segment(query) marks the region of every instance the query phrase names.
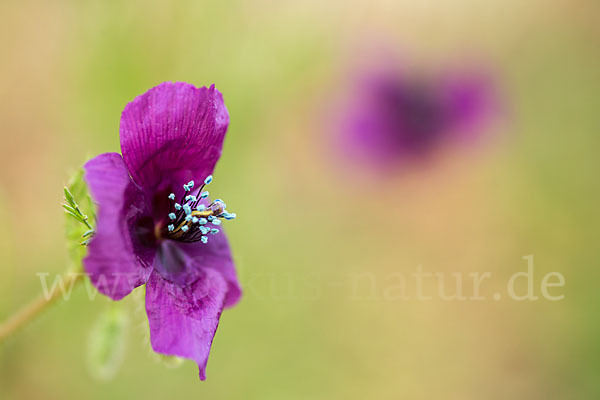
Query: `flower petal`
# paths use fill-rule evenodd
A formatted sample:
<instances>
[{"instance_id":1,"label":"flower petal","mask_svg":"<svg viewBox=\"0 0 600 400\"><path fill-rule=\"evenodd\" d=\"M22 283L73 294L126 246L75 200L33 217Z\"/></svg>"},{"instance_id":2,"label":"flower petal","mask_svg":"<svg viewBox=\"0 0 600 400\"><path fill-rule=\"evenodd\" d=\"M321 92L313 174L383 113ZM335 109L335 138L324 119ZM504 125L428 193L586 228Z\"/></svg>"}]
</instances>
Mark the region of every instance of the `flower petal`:
<instances>
[{"instance_id":1,"label":"flower petal","mask_svg":"<svg viewBox=\"0 0 600 400\"><path fill-rule=\"evenodd\" d=\"M205 369L214 335L217 329L224 302L227 284L222 276L217 271L210 269L205 269L200 272L198 279L190 285L182 287L165 280L156 272L152 273L147 284L146 295L146 309L149 321L151 344L154 351L168 355L173 355L194 360L199 365L199 375L201 380L205 380Z\"/></svg>"},{"instance_id":2,"label":"flower petal","mask_svg":"<svg viewBox=\"0 0 600 400\"><path fill-rule=\"evenodd\" d=\"M141 249L132 242L130 231L131 222L144 214L144 203L142 193L139 187L133 183L121 156L117 153L104 153L85 163L85 179L98 208L95 234L88 247L88 253L83 262L86 271L89 275L92 282L100 292L115 300L119 300L128 294L136 287L145 283L149 277L152 254L145 249Z\"/></svg>"},{"instance_id":3,"label":"flower petal","mask_svg":"<svg viewBox=\"0 0 600 400\"><path fill-rule=\"evenodd\" d=\"M489 123L492 116L498 111L495 102L494 90L491 78L487 77L481 73L472 72L452 75L445 78L442 89L444 92L448 115L450 120L454 126L455 134L462 137L469 138L481 132L483 127Z\"/></svg>"},{"instance_id":4,"label":"flower petal","mask_svg":"<svg viewBox=\"0 0 600 400\"><path fill-rule=\"evenodd\" d=\"M197 269L192 259L179 247L183 244L169 240L165 240L160 245L157 251L154 261L154 271L167 281L181 287L191 284L198 278Z\"/></svg>"},{"instance_id":5,"label":"flower petal","mask_svg":"<svg viewBox=\"0 0 600 400\"><path fill-rule=\"evenodd\" d=\"M222 228L219 233L215 235L210 235L207 243L183 243L179 244L179 248L186 252L189 257L193 260L196 268L209 268L219 272L227 282L228 287L225 299L225 307L230 307L236 304L241 297L242 291L238 280L234 263L228 240Z\"/></svg>"},{"instance_id":6,"label":"flower petal","mask_svg":"<svg viewBox=\"0 0 600 400\"><path fill-rule=\"evenodd\" d=\"M120 133L121 147L124 160L135 182L145 188L155 188L166 182L182 185L192 179L201 180L211 174L220 156L223 142L229 121L229 117L221 94L214 86L197 88L191 84L165 82L151 89L127 105L121 115Z\"/></svg>"}]
</instances>

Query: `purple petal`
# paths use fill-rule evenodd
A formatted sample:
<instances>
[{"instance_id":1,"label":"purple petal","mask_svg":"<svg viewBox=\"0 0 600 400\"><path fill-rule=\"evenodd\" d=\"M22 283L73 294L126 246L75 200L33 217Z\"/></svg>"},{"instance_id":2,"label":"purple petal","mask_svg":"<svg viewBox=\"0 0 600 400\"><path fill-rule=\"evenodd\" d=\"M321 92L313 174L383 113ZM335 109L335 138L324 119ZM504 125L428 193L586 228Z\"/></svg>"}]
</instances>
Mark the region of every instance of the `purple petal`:
<instances>
[{"instance_id":1,"label":"purple petal","mask_svg":"<svg viewBox=\"0 0 600 400\"><path fill-rule=\"evenodd\" d=\"M121 147L124 160L134 180L143 187L154 190L162 184L171 183L179 186L193 179L199 181L211 174L220 156L223 142L229 121L229 117L221 93L212 86L197 88L191 84L165 82L151 89L126 106L121 116L120 133Z\"/></svg>"},{"instance_id":2,"label":"purple petal","mask_svg":"<svg viewBox=\"0 0 600 400\"><path fill-rule=\"evenodd\" d=\"M206 268L213 269L222 275L228 285L225 296L225 307L230 307L236 304L241 297L241 287L238 281L236 272L227 238L221 228L221 232L215 235L210 235L206 244L200 242L188 243L183 243L168 241L161 243L154 260L154 270L164 279L179 286L186 286L198 279Z\"/></svg>"},{"instance_id":3,"label":"purple petal","mask_svg":"<svg viewBox=\"0 0 600 400\"><path fill-rule=\"evenodd\" d=\"M132 242L130 231L131 222L143 215L145 206L141 190L132 181L121 156L117 153L104 153L85 163L85 177L93 198L98 207L95 234L88 247L88 253L83 262L85 268L92 282L99 291L115 300L119 300L131 292L134 288L143 284L147 281L150 271L149 263L152 256L151 252L142 250Z\"/></svg>"},{"instance_id":4,"label":"purple petal","mask_svg":"<svg viewBox=\"0 0 600 400\"><path fill-rule=\"evenodd\" d=\"M214 335L218 326L220 316L223 308L227 284L222 276L217 271L210 269L203 269L194 284L182 287L164 280L158 273L151 274L146 291L146 309L149 321L151 342L154 351L168 355L173 355L194 360L199 365L199 375L201 380L205 380L205 369Z\"/></svg>"},{"instance_id":5,"label":"purple petal","mask_svg":"<svg viewBox=\"0 0 600 400\"><path fill-rule=\"evenodd\" d=\"M182 287L192 283L198 278L198 268L188 254L181 249L182 243L166 240L161 243L157 251L154 261L154 270L164 279L169 282Z\"/></svg>"},{"instance_id":6,"label":"purple petal","mask_svg":"<svg viewBox=\"0 0 600 400\"><path fill-rule=\"evenodd\" d=\"M228 240L222 228L218 234L209 236L208 243L204 244L199 242L195 243L183 243L179 244L179 248L186 252L188 256L193 260L196 267L202 269L209 268L219 272L227 282L228 286L225 301L225 307L230 307L236 304L240 300L242 292L237 276Z\"/></svg>"},{"instance_id":7,"label":"purple petal","mask_svg":"<svg viewBox=\"0 0 600 400\"><path fill-rule=\"evenodd\" d=\"M450 76L445 79L443 90L445 91L448 113L451 120L458 132L459 136L469 136L478 133L487 122L489 117L496 112L496 104L494 104L493 84L491 83L491 79L481 74L470 73L472 74L457 74L454 76Z\"/></svg>"}]
</instances>

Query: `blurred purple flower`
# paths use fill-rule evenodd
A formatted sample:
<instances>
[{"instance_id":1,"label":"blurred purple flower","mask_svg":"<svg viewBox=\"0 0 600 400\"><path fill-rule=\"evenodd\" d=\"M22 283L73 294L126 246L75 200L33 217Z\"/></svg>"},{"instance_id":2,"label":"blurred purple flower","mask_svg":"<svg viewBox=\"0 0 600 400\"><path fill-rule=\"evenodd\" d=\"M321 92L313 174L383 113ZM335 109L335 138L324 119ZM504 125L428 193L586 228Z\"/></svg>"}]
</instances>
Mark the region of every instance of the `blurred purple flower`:
<instances>
[{"instance_id":1,"label":"blurred purple flower","mask_svg":"<svg viewBox=\"0 0 600 400\"><path fill-rule=\"evenodd\" d=\"M188 84L168 82L151 89L126 106L121 116L120 133L122 156L117 153L102 154L87 162L85 178L98 208L97 227L84 262L86 271L99 291L115 300L121 299L138 286L146 284L146 309L149 321L152 347L157 352L191 359L198 363L200 379L205 380L205 369L211 345L223 308L234 305L240 298L241 292L227 239L219 230L222 219L233 219L236 215L227 212L221 200L207 201L208 192L202 192L203 187L212 181L211 173L220 156L229 118L222 96L213 86L198 88ZM204 183L197 186L192 179L201 179Z\"/></svg>"},{"instance_id":2,"label":"blurred purple flower","mask_svg":"<svg viewBox=\"0 0 600 400\"><path fill-rule=\"evenodd\" d=\"M452 140L474 139L482 130L492 108L491 83L481 76L470 74L449 74L443 77L430 77L426 79L412 79L404 75L387 72L370 73L361 83L354 95L344 117L343 130L343 140L345 146L352 156L368 160L377 165L386 166L413 159L425 157L442 143Z\"/></svg>"}]
</instances>

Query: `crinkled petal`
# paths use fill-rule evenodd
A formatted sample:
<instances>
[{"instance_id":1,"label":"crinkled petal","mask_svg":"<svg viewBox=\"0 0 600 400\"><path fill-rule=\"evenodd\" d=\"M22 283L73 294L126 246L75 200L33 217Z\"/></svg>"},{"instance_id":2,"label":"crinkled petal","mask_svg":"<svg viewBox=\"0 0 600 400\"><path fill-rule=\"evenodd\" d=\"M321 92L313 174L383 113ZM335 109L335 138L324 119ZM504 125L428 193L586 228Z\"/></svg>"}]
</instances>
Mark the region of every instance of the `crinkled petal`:
<instances>
[{"instance_id":1,"label":"crinkled petal","mask_svg":"<svg viewBox=\"0 0 600 400\"><path fill-rule=\"evenodd\" d=\"M124 160L135 182L145 188L155 189L166 182L181 185L193 179L200 180L211 174L220 156L223 142L229 121L229 117L221 93L212 86L197 88L191 84L165 82L151 89L127 105L121 115L120 133L121 147Z\"/></svg>"},{"instance_id":2,"label":"crinkled petal","mask_svg":"<svg viewBox=\"0 0 600 400\"><path fill-rule=\"evenodd\" d=\"M218 234L208 236L208 242L205 244L199 242L195 243L183 243L179 244L179 248L185 251L190 258L194 261L193 265L197 268L209 268L218 271L224 278L228 284L228 288L225 299L225 307L230 307L236 304L241 297L242 291L238 280L234 263L228 240L222 228Z\"/></svg>"},{"instance_id":3,"label":"crinkled petal","mask_svg":"<svg viewBox=\"0 0 600 400\"><path fill-rule=\"evenodd\" d=\"M164 279L179 286L186 286L198 279L206 268L213 269L222 275L228 285L225 296L225 307L231 307L239 301L242 292L237 276L230 248L225 234L222 230L217 235L208 235L209 241L205 244L201 242L187 243L168 241L161 243L154 259L154 270Z\"/></svg>"},{"instance_id":4,"label":"crinkled petal","mask_svg":"<svg viewBox=\"0 0 600 400\"><path fill-rule=\"evenodd\" d=\"M156 352L168 355L173 355L194 360L198 364L200 379L205 380L205 370L213 338L217 329L224 303L227 284L221 274L211 269L203 269L194 283L183 287L167 281L156 272L152 273L147 284L146 295L146 309L149 321L151 345Z\"/></svg>"},{"instance_id":5,"label":"crinkled petal","mask_svg":"<svg viewBox=\"0 0 600 400\"><path fill-rule=\"evenodd\" d=\"M89 275L92 282L99 291L115 300L119 300L131 292L134 288L143 284L147 281L151 269L150 264L151 253L140 251L132 241L130 230L131 223L144 213L144 202L141 190L131 179L121 156L117 153L106 153L93 158L85 164L85 178L97 207L97 222L94 236L88 247L88 253L83 262L86 271Z\"/></svg>"}]
</instances>

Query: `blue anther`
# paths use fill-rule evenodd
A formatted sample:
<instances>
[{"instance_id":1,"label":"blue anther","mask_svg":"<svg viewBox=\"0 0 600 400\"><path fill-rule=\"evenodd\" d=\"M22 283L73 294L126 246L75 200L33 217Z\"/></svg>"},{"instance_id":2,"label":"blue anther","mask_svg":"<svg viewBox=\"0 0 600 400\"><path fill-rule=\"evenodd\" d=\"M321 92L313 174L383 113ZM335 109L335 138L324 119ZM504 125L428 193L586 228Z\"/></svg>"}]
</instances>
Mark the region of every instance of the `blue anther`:
<instances>
[{"instance_id":1,"label":"blue anther","mask_svg":"<svg viewBox=\"0 0 600 400\"><path fill-rule=\"evenodd\" d=\"M185 218L185 220L189 222L190 221L191 221L193 217L191 216L193 215L187 215Z\"/></svg>"},{"instance_id":2,"label":"blue anther","mask_svg":"<svg viewBox=\"0 0 600 400\"><path fill-rule=\"evenodd\" d=\"M186 196L185 200L187 201L192 200L190 201L195 202L197 200L196 196L191 195L187 195L189 196Z\"/></svg>"},{"instance_id":3,"label":"blue anther","mask_svg":"<svg viewBox=\"0 0 600 400\"><path fill-rule=\"evenodd\" d=\"M186 205L183 205L183 209L186 214L187 215L191 214L192 210L191 212L191 208L188 204L184 204Z\"/></svg>"},{"instance_id":4,"label":"blue anther","mask_svg":"<svg viewBox=\"0 0 600 400\"><path fill-rule=\"evenodd\" d=\"M219 233L219 229L214 228L213 229L212 228L210 232L213 236L214 235Z\"/></svg>"},{"instance_id":5,"label":"blue anther","mask_svg":"<svg viewBox=\"0 0 600 400\"><path fill-rule=\"evenodd\" d=\"M209 175L204 181L205 184L207 185L211 183L213 179L212 175Z\"/></svg>"},{"instance_id":6,"label":"blue anther","mask_svg":"<svg viewBox=\"0 0 600 400\"><path fill-rule=\"evenodd\" d=\"M197 217L193 216L195 217L192 217L192 223L198 223L198 221L199 221Z\"/></svg>"},{"instance_id":7,"label":"blue anther","mask_svg":"<svg viewBox=\"0 0 600 400\"><path fill-rule=\"evenodd\" d=\"M206 208L207 207L203 204L198 205L196 208L198 211L204 211Z\"/></svg>"},{"instance_id":8,"label":"blue anther","mask_svg":"<svg viewBox=\"0 0 600 400\"><path fill-rule=\"evenodd\" d=\"M185 225L180 229L184 232L187 232L189 229L190 228L186 225Z\"/></svg>"},{"instance_id":9,"label":"blue anther","mask_svg":"<svg viewBox=\"0 0 600 400\"><path fill-rule=\"evenodd\" d=\"M200 199L204 199L208 197L209 196L209 192L207 191L203 192L202 192L200 197L202 198Z\"/></svg>"},{"instance_id":10,"label":"blue anther","mask_svg":"<svg viewBox=\"0 0 600 400\"><path fill-rule=\"evenodd\" d=\"M190 189L194 187L195 183L193 180L192 180L188 182L187 185Z\"/></svg>"},{"instance_id":11,"label":"blue anther","mask_svg":"<svg viewBox=\"0 0 600 400\"><path fill-rule=\"evenodd\" d=\"M219 208L223 210L224 211L226 207L226 204L221 199L217 199L213 201L212 207L213 209L217 209Z\"/></svg>"},{"instance_id":12,"label":"blue anther","mask_svg":"<svg viewBox=\"0 0 600 400\"><path fill-rule=\"evenodd\" d=\"M201 239L202 243L206 244L208 242L208 238L206 236L202 236Z\"/></svg>"},{"instance_id":13,"label":"blue anther","mask_svg":"<svg viewBox=\"0 0 600 400\"><path fill-rule=\"evenodd\" d=\"M213 225L221 225L221 220L217 219L214 219L212 222Z\"/></svg>"},{"instance_id":14,"label":"blue anther","mask_svg":"<svg viewBox=\"0 0 600 400\"><path fill-rule=\"evenodd\" d=\"M174 226L175 225L171 224L169 225L168 226L168 231L171 232L174 230Z\"/></svg>"},{"instance_id":15,"label":"blue anther","mask_svg":"<svg viewBox=\"0 0 600 400\"><path fill-rule=\"evenodd\" d=\"M176 194L172 193L167 197L171 200L174 200L175 199L175 195Z\"/></svg>"},{"instance_id":16,"label":"blue anther","mask_svg":"<svg viewBox=\"0 0 600 400\"><path fill-rule=\"evenodd\" d=\"M208 217L208 221L212 221L216 218L215 217L211 215L209 216Z\"/></svg>"},{"instance_id":17,"label":"blue anther","mask_svg":"<svg viewBox=\"0 0 600 400\"><path fill-rule=\"evenodd\" d=\"M176 203L175 202L174 207L176 210L181 210L182 206L180 204Z\"/></svg>"},{"instance_id":18,"label":"blue anther","mask_svg":"<svg viewBox=\"0 0 600 400\"><path fill-rule=\"evenodd\" d=\"M210 229L204 226L200 226L199 229L202 233L202 234L206 235L210 230Z\"/></svg>"},{"instance_id":19,"label":"blue anther","mask_svg":"<svg viewBox=\"0 0 600 400\"><path fill-rule=\"evenodd\" d=\"M236 213L231 213L225 212L224 211L223 216L226 220L231 220L236 218Z\"/></svg>"},{"instance_id":20,"label":"blue anther","mask_svg":"<svg viewBox=\"0 0 600 400\"><path fill-rule=\"evenodd\" d=\"M171 220L175 220L176 218L176 214L174 213L169 213L168 215Z\"/></svg>"},{"instance_id":21,"label":"blue anther","mask_svg":"<svg viewBox=\"0 0 600 400\"><path fill-rule=\"evenodd\" d=\"M187 184L185 184L183 185L184 191L185 191L187 192L191 190L191 188L189 188Z\"/></svg>"},{"instance_id":22,"label":"blue anther","mask_svg":"<svg viewBox=\"0 0 600 400\"><path fill-rule=\"evenodd\" d=\"M200 218L198 221L200 225L204 225L208 223L206 222L208 222L206 218Z\"/></svg>"}]
</instances>

